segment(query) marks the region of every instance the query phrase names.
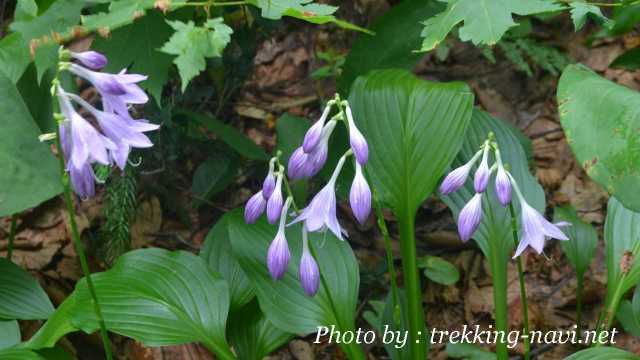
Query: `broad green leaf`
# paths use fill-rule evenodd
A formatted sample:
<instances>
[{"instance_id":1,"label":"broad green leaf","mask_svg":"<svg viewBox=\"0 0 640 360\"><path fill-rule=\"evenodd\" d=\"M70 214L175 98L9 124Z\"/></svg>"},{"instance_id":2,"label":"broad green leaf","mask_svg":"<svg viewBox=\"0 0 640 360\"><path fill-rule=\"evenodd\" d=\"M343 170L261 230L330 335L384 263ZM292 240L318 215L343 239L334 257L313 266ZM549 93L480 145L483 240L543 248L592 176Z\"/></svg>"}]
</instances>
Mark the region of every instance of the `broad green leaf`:
<instances>
[{"instance_id":1,"label":"broad green leaf","mask_svg":"<svg viewBox=\"0 0 640 360\"><path fill-rule=\"evenodd\" d=\"M21 77L31 61L29 49L21 35L17 33L13 33L3 37L0 41L0 72L3 72L14 84Z\"/></svg>"},{"instance_id":2,"label":"broad green leaf","mask_svg":"<svg viewBox=\"0 0 640 360\"><path fill-rule=\"evenodd\" d=\"M570 263L579 277L583 276L593 258L594 253L597 246L598 240L597 233L591 224L586 223L580 219L574 208L570 206L558 207L555 209L554 222L566 221L572 225L561 228L570 240L566 241L560 241L561 246Z\"/></svg>"},{"instance_id":3,"label":"broad green leaf","mask_svg":"<svg viewBox=\"0 0 640 360\"><path fill-rule=\"evenodd\" d=\"M76 303L76 297L73 292L53 313L44 324L24 345L25 348L32 349L52 348L58 341L60 339L67 334L79 330L71 322L71 317L72 311Z\"/></svg>"},{"instance_id":4,"label":"broad green leaf","mask_svg":"<svg viewBox=\"0 0 640 360\"><path fill-rule=\"evenodd\" d=\"M420 204L432 193L440 177L462 145L463 136L471 118L473 95L465 84L457 82L451 83L440 83L424 81L404 70L386 70L369 73L370 75L358 78L354 84L349 99L357 125L369 142L369 161L366 168L383 201L396 211L400 211L412 217Z\"/></svg>"},{"instance_id":5,"label":"broad green leaf","mask_svg":"<svg viewBox=\"0 0 640 360\"><path fill-rule=\"evenodd\" d=\"M559 82L557 95L561 123L568 141L577 159L588 175L621 201L627 207L632 210L640 211L640 174L637 170L640 166L640 137L637 132L640 127L640 114L636 111L640 104L640 93L602 78L583 66L571 65L564 70Z\"/></svg>"},{"instance_id":6,"label":"broad green leaf","mask_svg":"<svg viewBox=\"0 0 640 360\"><path fill-rule=\"evenodd\" d=\"M293 336L293 334L287 333L275 327L265 316L260 309L257 301L252 301L237 311L231 313L229 320L228 330L230 342L236 351L239 360L246 360L261 359L288 342Z\"/></svg>"},{"instance_id":7,"label":"broad green leaf","mask_svg":"<svg viewBox=\"0 0 640 360\"><path fill-rule=\"evenodd\" d=\"M19 343L21 339L20 329L17 320L0 320L0 351L11 347Z\"/></svg>"},{"instance_id":8,"label":"broad green leaf","mask_svg":"<svg viewBox=\"0 0 640 360\"><path fill-rule=\"evenodd\" d=\"M26 349L18 348L10 348L8 349L0 350L0 359L5 360L47 360L47 358L34 351Z\"/></svg>"},{"instance_id":9,"label":"broad green leaf","mask_svg":"<svg viewBox=\"0 0 640 360\"><path fill-rule=\"evenodd\" d=\"M175 115L178 119L182 118L195 121L203 126L209 131L217 136L218 139L224 142L240 154L250 160L262 160L266 161L270 158L261 147L257 145L249 138L234 127L224 123L217 119L190 111L181 109L176 111Z\"/></svg>"},{"instance_id":10,"label":"broad green leaf","mask_svg":"<svg viewBox=\"0 0 640 360\"><path fill-rule=\"evenodd\" d=\"M291 259L287 271L281 280L272 280L266 265L267 250L277 231L276 226L269 225L264 218L251 225L245 224L241 211L234 211L228 216L229 231L234 255L247 275L253 283L260 307L270 321L281 330L300 335L306 335L317 331L317 327L335 325L337 330L354 330L359 284L359 271L355 257L348 243L339 240L329 233L309 233L309 243L314 250L323 281L317 294L313 297L307 296L303 291L298 278L298 265L301 253L302 229L300 223L287 227L286 235L291 253ZM344 351L349 351L348 347L343 347Z\"/></svg>"},{"instance_id":11,"label":"broad green leaf","mask_svg":"<svg viewBox=\"0 0 640 360\"><path fill-rule=\"evenodd\" d=\"M35 57L34 61L37 72L37 83L40 84L43 77L47 71L54 70L54 72L58 63L59 57L59 48L60 46L56 43L46 43L36 48Z\"/></svg>"},{"instance_id":12,"label":"broad green leaf","mask_svg":"<svg viewBox=\"0 0 640 360\"><path fill-rule=\"evenodd\" d=\"M18 319L22 320L39 319L46 319L53 313L54 308L46 294L37 281L21 268L12 262L4 258L0 258L0 319Z\"/></svg>"},{"instance_id":13,"label":"broad green leaf","mask_svg":"<svg viewBox=\"0 0 640 360\"><path fill-rule=\"evenodd\" d=\"M423 40L421 51L430 51L439 45L457 24L464 23L459 30L459 36L462 41L471 41L475 45L495 45L509 29L518 25L512 18L513 13L522 16L560 10L565 8L551 0L448 0L447 8L442 12L424 21L424 28L422 32Z\"/></svg>"},{"instance_id":14,"label":"broad green leaf","mask_svg":"<svg viewBox=\"0 0 640 360\"><path fill-rule=\"evenodd\" d=\"M0 113L12 115L0 117L0 127L2 131L0 135L0 162L4 165L0 173L0 216L6 216L36 205L60 193L62 189L57 161L46 144L39 142L38 137L40 133L22 99L16 87L8 77L0 72Z\"/></svg>"},{"instance_id":15,"label":"broad green leaf","mask_svg":"<svg viewBox=\"0 0 640 360\"><path fill-rule=\"evenodd\" d=\"M405 0L378 18L370 28L376 35L362 34L354 41L344 64L342 73L338 79L338 89L344 95L348 94L351 85L357 76L364 75L373 69L400 68L411 70L423 56L418 53L412 52L420 45L420 20L432 16L443 9L442 4L434 1L421 1Z\"/></svg>"},{"instance_id":16,"label":"broad green leaf","mask_svg":"<svg viewBox=\"0 0 640 360\"><path fill-rule=\"evenodd\" d=\"M616 36L624 34L633 30L638 22L640 22L640 5L636 4L637 5L626 5L621 7L617 7L613 9L613 25L610 29L606 29L609 36Z\"/></svg>"},{"instance_id":17,"label":"broad green leaf","mask_svg":"<svg viewBox=\"0 0 640 360\"><path fill-rule=\"evenodd\" d=\"M200 255L208 264L213 271L220 274L227 282L229 286L231 305L232 312L245 305L255 297L253 286L235 258L233 257L228 228L228 222L229 214L225 214L213 227L208 234L205 240L203 248Z\"/></svg>"},{"instance_id":18,"label":"broad green leaf","mask_svg":"<svg viewBox=\"0 0 640 360\"><path fill-rule=\"evenodd\" d=\"M404 289L398 289L398 299L394 301L392 292L389 292L382 315L382 331L387 326L389 331L399 331L402 333L409 331L409 314L406 294ZM393 360L410 360L411 358L410 347L408 346L397 348L393 342L384 346L387 353L391 358Z\"/></svg>"},{"instance_id":19,"label":"broad green leaf","mask_svg":"<svg viewBox=\"0 0 640 360\"><path fill-rule=\"evenodd\" d=\"M453 264L439 257L426 255L418 259L418 267L423 269L424 274L426 277L434 282L444 285L454 285L459 279L459 271Z\"/></svg>"},{"instance_id":20,"label":"broad green leaf","mask_svg":"<svg viewBox=\"0 0 640 360\"><path fill-rule=\"evenodd\" d=\"M117 72L126 67L129 72L147 75L148 79L139 84L155 98L158 105L160 105L163 87L167 81L172 57L158 50L169 38L172 32L170 26L165 22L161 13L155 11L149 13L132 24L113 31L108 38L97 37L94 41L92 46L94 50L104 53L110 61L104 70L113 73Z\"/></svg>"},{"instance_id":21,"label":"broad green leaf","mask_svg":"<svg viewBox=\"0 0 640 360\"><path fill-rule=\"evenodd\" d=\"M449 357L454 359L475 360L497 360L496 354L490 352L483 349L476 345L468 343L448 343L446 346L446 352Z\"/></svg>"},{"instance_id":22,"label":"broad green leaf","mask_svg":"<svg viewBox=\"0 0 640 360\"><path fill-rule=\"evenodd\" d=\"M616 348L610 347L594 347L579 351L565 358L564 360L632 360L638 360L638 356L624 350Z\"/></svg>"},{"instance_id":23,"label":"broad green leaf","mask_svg":"<svg viewBox=\"0 0 640 360\"><path fill-rule=\"evenodd\" d=\"M197 26L191 21L186 23L179 21L167 21L170 26L176 31L160 50L165 53L178 56L172 61L177 65L182 81L182 91L184 92L190 80L204 70L206 66L205 58L221 57L224 49L229 42L233 30L223 22L223 18L217 18L208 20L203 26Z\"/></svg>"},{"instance_id":24,"label":"broad green leaf","mask_svg":"<svg viewBox=\"0 0 640 360\"><path fill-rule=\"evenodd\" d=\"M12 23L9 28L17 33L21 34L28 49L29 43L32 39L42 39L46 37L48 42L52 41L51 37L53 33L62 36L69 35L71 28L79 23L82 9L87 6L95 3L99 1L77 0L57 0L43 13L36 17L31 19L26 18Z\"/></svg>"},{"instance_id":25,"label":"broad green leaf","mask_svg":"<svg viewBox=\"0 0 640 360\"><path fill-rule=\"evenodd\" d=\"M153 8L155 0L120 0L118 1L112 1L109 6L109 11L82 17L82 24L87 28L93 30L102 28L103 29L110 30L113 28L124 26L145 15L146 10ZM151 29L146 30L153 31Z\"/></svg>"},{"instance_id":26,"label":"broad green leaf","mask_svg":"<svg viewBox=\"0 0 640 360\"><path fill-rule=\"evenodd\" d=\"M213 152L208 159L199 165L193 176L191 190L193 197L191 205L197 208L213 196L226 188L229 184L233 182L238 169L238 162L234 153Z\"/></svg>"},{"instance_id":27,"label":"broad green leaf","mask_svg":"<svg viewBox=\"0 0 640 360\"><path fill-rule=\"evenodd\" d=\"M618 310L616 314L616 317L621 324L624 330L629 333L636 337L640 337L640 286L636 286L636 289L632 301L625 300L621 302Z\"/></svg>"},{"instance_id":28,"label":"broad green leaf","mask_svg":"<svg viewBox=\"0 0 640 360\"><path fill-rule=\"evenodd\" d=\"M607 17L603 15L599 7L579 0L577 0L570 3L571 10L570 11L572 20L576 31L580 30L584 25L588 17L590 17L605 25L605 26L609 26L613 23Z\"/></svg>"},{"instance_id":29,"label":"broad green leaf","mask_svg":"<svg viewBox=\"0 0 640 360\"><path fill-rule=\"evenodd\" d=\"M629 70L633 71L640 68L640 48L635 48L627 51L615 58L609 66L609 67L614 68L620 68Z\"/></svg>"},{"instance_id":30,"label":"broad green leaf","mask_svg":"<svg viewBox=\"0 0 640 360\"><path fill-rule=\"evenodd\" d=\"M38 6L35 0L17 0L16 6L13 19L15 21L27 21L31 20L37 16L38 12Z\"/></svg>"},{"instance_id":31,"label":"broad green leaf","mask_svg":"<svg viewBox=\"0 0 640 360\"><path fill-rule=\"evenodd\" d=\"M52 73L47 74L44 78L41 84L38 84L37 77L37 73L34 63L27 68L27 69L19 80L16 85L31 115L41 132L46 133L55 132L56 126L57 125L53 117L52 98L50 88L53 77Z\"/></svg>"},{"instance_id":32,"label":"broad green leaf","mask_svg":"<svg viewBox=\"0 0 640 360\"><path fill-rule=\"evenodd\" d=\"M180 251L172 252L157 248L151 248L132 251L120 257L113 268L105 272L92 275L106 325L109 330L124 336L130 337L149 346L160 346L199 342L225 359L233 358L225 339L225 326L229 305L229 291L226 282L218 275L212 271L202 259L190 253ZM76 302L71 311L72 324L86 332L93 332L99 328L85 280L82 280L75 289Z\"/></svg>"},{"instance_id":33,"label":"broad green leaf","mask_svg":"<svg viewBox=\"0 0 640 360\"><path fill-rule=\"evenodd\" d=\"M607 255L607 272L608 276L607 287L607 291L609 298L613 295L618 287L620 288L619 294L624 294L640 281L640 241L640 213L631 210L627 208L615 197L611 197L607 206L607 214L604 232Z\"/></svg>"}]
</instances>

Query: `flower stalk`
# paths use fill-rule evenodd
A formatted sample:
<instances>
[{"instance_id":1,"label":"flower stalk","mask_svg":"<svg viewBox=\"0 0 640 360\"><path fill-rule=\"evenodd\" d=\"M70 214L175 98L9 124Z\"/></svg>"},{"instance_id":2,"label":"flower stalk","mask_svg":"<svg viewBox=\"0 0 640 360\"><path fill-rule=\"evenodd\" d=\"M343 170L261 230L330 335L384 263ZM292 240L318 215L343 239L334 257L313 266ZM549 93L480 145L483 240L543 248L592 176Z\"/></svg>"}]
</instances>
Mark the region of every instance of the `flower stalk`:
<instances>
[{"instance_id":1,"label":"flower stalk","mask_svg":"<svg viewBox=\"0 0 640 360\"><path fill-rule=\"evenodd\" d=\"M521 256L516 258L519 280L521 305L522 311L524 350L524 360L530 360L530 349L529 328L528 309L528 305L522 261ZM517 248L518 245L518 236L516 214L512 203L509 203L509 208L511 219L511 224L514 244Z\"/></svg>"}]
</instances>

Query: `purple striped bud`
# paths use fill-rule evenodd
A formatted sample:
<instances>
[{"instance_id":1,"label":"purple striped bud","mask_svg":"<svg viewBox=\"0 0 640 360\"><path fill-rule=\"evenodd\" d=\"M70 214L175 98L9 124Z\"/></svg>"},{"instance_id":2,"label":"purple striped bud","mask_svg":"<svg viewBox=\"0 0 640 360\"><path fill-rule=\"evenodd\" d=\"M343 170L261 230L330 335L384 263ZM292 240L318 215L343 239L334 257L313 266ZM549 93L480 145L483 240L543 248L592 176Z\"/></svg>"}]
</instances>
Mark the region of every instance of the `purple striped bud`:
<instances>
[{"instance_id":1,"label":"purple striped bud","mask_svg":"<svg viewBox=\"0 0 640 360\"><path fill-rule=\"evenodd\" d=\"M317 292L319 288L320 277L318 265L306 246L305 246L301 257L299 269L299 275L301 284L304 291L308 296L314 296Z\"/></svg>"},{"instance_id":2,"label":"purple striped bud","mask_svg":"<svg viewBox=\"0 0 640 360\"><path fill-rule=\"evenodd\" d=\"M304 167L304 176L309 177L315 176L322 168L326 162L328 155L328 142L337 122L335 120L331 120L325 125L323 129L323 134L322 138L320 142L316 147L313 152L309 153L306 163Z\"/></svg>"},{"instance_id":3,"label":"purple striped bud","mask_svg":"<svg viewBox=\"0 0 640 360\"><path fill-rule=\"evenodd\" d=\"M276 280L281 279L286 272L290 258L290 253L285 234L285 225L287 212L292 201L292 198L288 198L282 208L278 230L276 235L269 247L267 255L267 267L273 279Z\"/></svg>"},{"instance_id":4,"label":"purple striped bud","mask_svg":"<svg viewBox=\"0 0 640 360\"><path fill-rule=\"evenodd\" d=\"M305 153L301 146L294 151L289 159L287 170L288 175L291 180L297 180L305 177L307 172L308 160L310 155Z\"/></svg>"},{"instance_id":5,"label":"purple striped bud","mask_svg":"<svg viewBox=\"0 0 640 360\"><path fill-rule=\"evenodd\" d=\"M459 213L458 222L458 230L462 241L467 242L472 236L477 229L480 223L482 215L482 193L476 193L463 208Z\"/></svg>"},{"instance_id":6,"label":"purple striped bud","mask_svg":"<svg viewBox=\"0 0 640 360\"><path fill-rule=\"evenodd\" d=\"M260 191L253 195L247 202L245 208L244 215L246 223L251 224L255 223L260 216L264 212L266 205L267 201L263 197L262 191Z\"/></svg>"},{"instance_id":7,"label":"purple striped bud","mask_svg":"<svg viewBox=\"0 0 640 360\"><path fill-rule=\"evenodd\" d=\"M279 217L282 209L283 204L283 200L281 188L283 177L281 173L277 177L275 188L273 192L269 198L267 202L267 219L270 224L275 224Z\"/></svg>"},{"instance_id":8,"label":"purple striped bud","mask_svg":"<svg viewBox=\"0 0 640 360\"><path fill-rule=\"evenodd\" d=\"M91 69L96 70L102 69L103 67L107 65L108 61L106 57L102 54L98 52L94 51L86 51L84 52L70 52L72 58L76 59L85 66Z\"/></svg>"},{"instance_id":9,"label":"purple striped bud","mask_svg":"<svg viewBox=\"0 0 640 360\"><path fill-rule=\"evenodd\" d=\"M495 183L496 194L499 201L502 206L505 206L511 202L512 197L512 193L511 182L507 173L502 164L499 164L496 176Z\"/></svg>"},{"instance_id":10,"label":"purple striped bud","mask_svg":"<svg viewBox=\"0 0 640 360\"><path fill-rule=\"evenodd\" d=\"M302 147L305 153L311 153L316 147L320 142L322 138L322 134L325 121L330 111L331 107L330 105L327 105L324 110L319 120L315 124L310 127L306 133L304 138Z\"/></svg>"},{"instance_id":11,"label":"purple striped bud","mask_svg":"<svg viewBox=\"0 0 640 360\"><path fill-rule=\"evenodd\" d=\"M560 240L568 240L567 236L561 231L557 225L551 223L547 220L536 210L527 203L522 196L518 196L521 203L521 238L513 258L519 257L527 247L532 247L538 254L542 253L546 238L554 238Z\"/></svg>"},{"instance_id":12,"label":"purple striped bud","mask_svg":"<svg viewBox=\"0 0 640 360\"><path fill-rule=\"evenodd\" d=\"M270 168L268 175L266 177L263 182L262 192L263 196L265 199L269 199L271 196L276 186L276 181L275 176L273 172L273 168Z\"/></svg>"},{"instance_id":13,"label":"purple striped bud","mask_svg":"<svg viewBox=\"0 0 640 360\"><path fill-rule=\"evenodd\" d=\"M489 146L486 146L484 150L482 160L480 164L475 173L474 180L474 188L477 193L480 193L485 191L487 187L489 181L490 175L490 170L488 164L488 160Z\"/></svg>"},{"instance_id":14,"label":"purple striped bud","mask_svg":"<svg viewBox=\"0 0 640 360\"><path fill-rule=\"evenodd\" d=\"M442 183L439 189L442 194L445 195L456 191L462 187L466 181L469 173L472 166L472 162L466 164L457 168L449 173L445 178Z\"/></svg>"},{"instance_id":15,"label":"purple striped bud","mask_svg":"<svg viewBox=\"0 0 640 360\"><path fill-rule=\"evenodd\" d=\"M345 110L346 111L349 129L350 145L356 159L360 165L365 165L368 160L368 145L364 137L355 124L352 114L351 109L347 103Z\"/></svg>"},{"instance_id":16,"label":"purple striped bud","mask_svg":"<svg viewBox=\"0 0 640 360\"><path fill-rule=\"evenodd\" d=\"M349 198L351 207L354 215L360 224L364 224L368 218L371 210L371 190L366 180L363 175L361 165L356 161L356 172L352 184Z\"/></svg>"}]
</instances>

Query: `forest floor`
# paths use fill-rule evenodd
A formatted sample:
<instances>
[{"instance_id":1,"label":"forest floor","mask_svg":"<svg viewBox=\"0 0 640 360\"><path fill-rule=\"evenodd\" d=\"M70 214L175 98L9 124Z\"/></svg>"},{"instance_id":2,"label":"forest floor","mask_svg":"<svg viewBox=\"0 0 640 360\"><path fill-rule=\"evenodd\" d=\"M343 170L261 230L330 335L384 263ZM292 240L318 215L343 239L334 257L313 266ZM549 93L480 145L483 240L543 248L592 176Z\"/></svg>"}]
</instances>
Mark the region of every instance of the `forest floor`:
<instances>
[{"instance_id":1,"label":"forest floor","mask_svg":"<svg viewBox=\"0 0 640 360\"><path fill-rule=\"evenodd\" d=\"M495 51L496 63L491 63L476 47L453 40L447 59L441 60L433 53L426 54L415 69L415 73L426 79L442 81L458 80L467 82L475 93L477 106L521 129L532 141L536 176L545 189L548 202L547 216L552 217L554 206L571 203L584 220L596 226L599 236L597 255L586 274L585 323L592 330L606 292L606 272L602 229L606 213L607 193L587 177L574 158L559 124L555 97L558 76L534 66L531 77L517 69L500 51ZM313 80L309 75L325 63L316 54L330 50L345 55L356 34L329 27L291 22L259 43L251 75L226 104L223 112L227 120L268 151L275 147L275 121L285 111L312 120L320 116L320 100L333 96L335 79ZM423 281L423 297L428 325L440 329L455 329L463 324L491 324L493 311L492 286L487 260L472 242L464 247L459 240L451 213L443 203L430 197L420 209L416 228L419 254L438 255L455 264L461 273L460 281L450 287ZM71 292L81 273L66 224L66 216L61 199L54 199L19 216L14 260L37 276L56 306ZM211 226L222 211L242 205L256 187L256 180L243 177L200 209L189 214L192 224L188 226L175 214L164 210L157 196L140 195L138 210L131 229L132 248L155 246L197 252ZM524 258L531 328L538 330L568 328L575 323L575 274L556 242L549 242L542 257L526 251ZM608 69L609 62L626 49L638 45L640 35L634 34L618 40L599 39L586 46L594 30L575 33L568 17L555 20L553 31L533 33L540 42L565 51L573 62L583 63L607 78L640 91L640 73ZM346 205L342 203L343 220L361 268L360 315L369 308L368 301L383 299L388 286L382 237L372 220L364 226L357 226ZM147 349L136 342L113 336L119 352L126 359L203 359L214 358L198 344ZM269 358L274 359L344 359L336 345L314 344L309 338L294 340ZM344 6L339 15L365 27L390 6L385 0L359 0ZM96 229L102 221L102 196L78 203L78 220L82 230ZM517 273L513 262L510 266L508 294L510 328L515 329L522 327ZM76 349L80 358L90 358L99 342L98 336L72 335L66 344ZM577 350L571 344L533 348L538 359L560 359ZM640 355L640 340L622 332L616 339L618 346ZM0 256L6 248L9 218L0 221ZM24 337L28 337L41 325L38 321L21 322ZM443 345L434 345L430 359L446 359ZM187 185L195 164L185 160L184 180ZM371 349L370 359L386 359L381 346ZM392 239L397 240L397 231L393 217L388 216ZM93 256L92 271L102 271L105 265ZM86 243L91 244L90 231L84 231ZM358 326L370 326L359 316ZM515 348L512 355L521 354L522 348ZM396 251L396 265L400 266L399 255ZM152 175L143 181L154 181Z\"/></svg>"}]
</instances>

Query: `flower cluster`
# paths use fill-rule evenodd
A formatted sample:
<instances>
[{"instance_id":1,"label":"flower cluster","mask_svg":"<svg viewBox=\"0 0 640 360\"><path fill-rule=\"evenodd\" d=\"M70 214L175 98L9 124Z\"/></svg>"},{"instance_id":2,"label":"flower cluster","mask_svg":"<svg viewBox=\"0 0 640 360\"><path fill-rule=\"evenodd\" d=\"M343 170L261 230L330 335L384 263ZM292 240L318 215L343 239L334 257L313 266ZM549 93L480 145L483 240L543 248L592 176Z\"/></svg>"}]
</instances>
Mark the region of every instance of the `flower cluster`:
<instances>
[{"instance_id":1,"label":"flower cluster","mask_svg":"<svg viewBox=\"0 0 640 360\"><path fill-rule=\"evenodd\" d=\"M279 163L278 157L273 157L269 163L269 171L263 183L262 189L251 197L246 204L244 215L246 223L254 223L266 209L268 223L274 224L280 219L277 233L268 250L267 265L271 275L276 280L282 278L286 272L290 258L290 254L285 234L286 218L293 201L292 194L288 194L287 198L283 201L282 186L288 179L293 181L314 176L321 170L326 163L329 149L329 140L338 122L346 123L349 132L350 148L339 160L327 184L317 193L306 207L288 225L303 222L302 231L303 249L299 267L299 278L305 293L312 297L318 291L320 275L318 266L310 250L308 239L308 232L324 231L328 229L338 238L343 240L346 233L339 224L336 213L336 197L335 190L336 182L348 157L354 154L355 174L350 191L349 200L354 216L361 225L368 219L371 209L371 191L363 173L363 166L368 162L368 146L364 137L355 124L350 106L347 101L342 101L337 94L335 99L329 101L320 118L305 134L302 145L294 151L289 159L286 174L284 166ZM339 113L328 119L334 105L338 107Z\"/></svg>"},{"instance_id":2,"label":"flower cluster","mask_svg":"<svg viewBox=\"0 0 640 360\"><path fill-rule=\"evenodd\" d=\"M440 192L445 195L456 191L464 185L472 168L481 157L481 161L474 174L473 185L476 193L467 203L460 212L458 218L458 232L463 242L468 241L479 227L482 217L482 200L489 183L492 173L496 171L495 180L495 191L497 199L502 206L507 206L512 200L512 188L515 192L521 205L521 238L515 253L514 258L520 255L530 245L538 254L542 253L546 237L562 240L569 240L559 227L570 225L566 223L552 224L530 205L526 201L516 181L509 171L504 166L497 143L493 139L493 134L489 134L489 138L482 144L480 150L465 164L451 171L445 178L440 187ZM496 161L490 168L489 163L489 156L492 149Z\"/></svg>"},{"instance_id":3,"label":"flower cluster","mask_svg":"<svg viewBox=\"0 0 640 360\"><path fill-rule=\"evenodd\" d=\"M137 84L148 77L136 74L128 74L123 69L118 75L96 71L107 65L107 58L98 52L90 51L77 53L61 49L59 71L67 71L86 80L94 86L101 97L102 110L98 109L77 95L66 91L56 79L51 92L57 96L60 112L59 117L59 133L61 148L74 191L82 198L95 196L95 176L92 165L96 163L106 165L116 164L123 171L127 163L128 156L132 148L145 148L153 145L144 132L155 130L160 127L145 120L134 120L129 113L129 104L145 104L148 100L148 96ZM96 121L97 127L77 112L74 103L85 109ZM76 59L77 63L68 61Z\"/></svg>"}]
</instances>

